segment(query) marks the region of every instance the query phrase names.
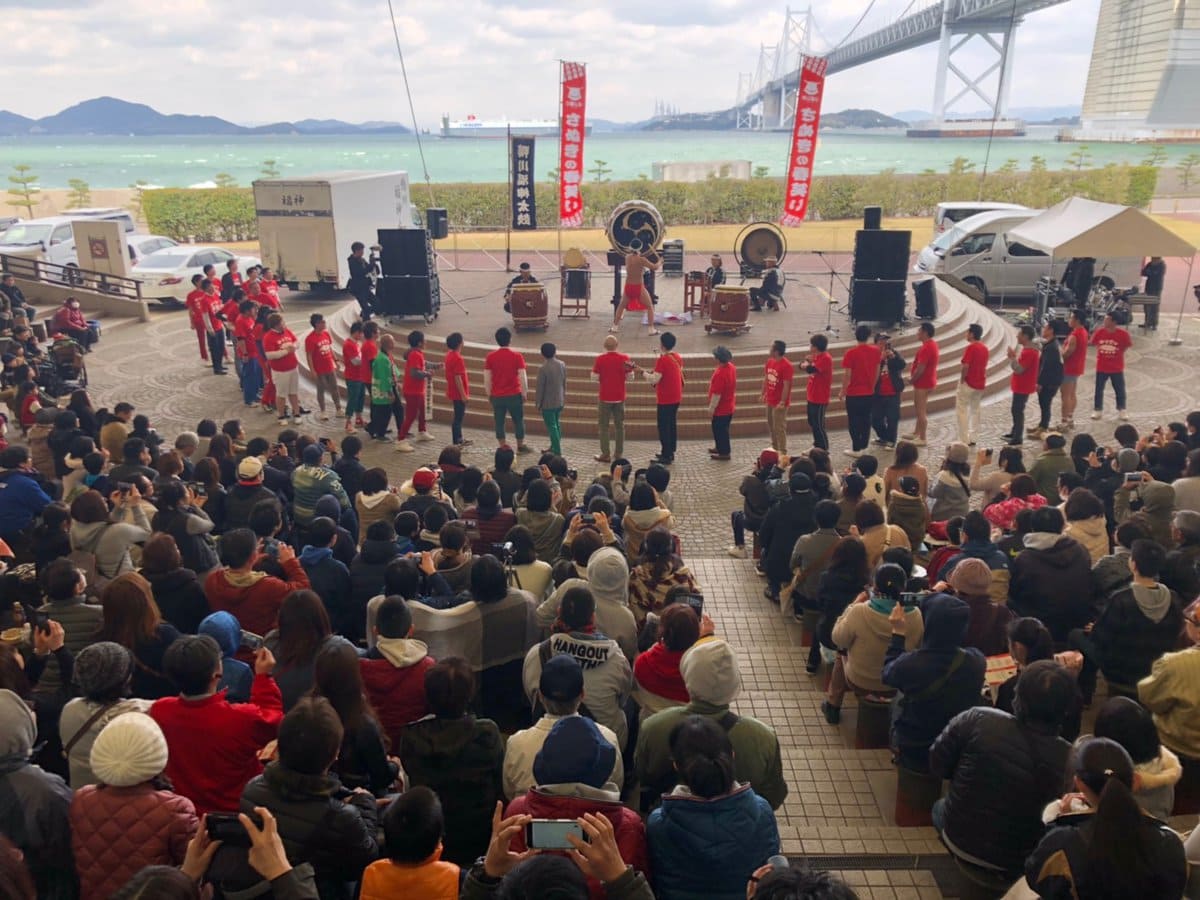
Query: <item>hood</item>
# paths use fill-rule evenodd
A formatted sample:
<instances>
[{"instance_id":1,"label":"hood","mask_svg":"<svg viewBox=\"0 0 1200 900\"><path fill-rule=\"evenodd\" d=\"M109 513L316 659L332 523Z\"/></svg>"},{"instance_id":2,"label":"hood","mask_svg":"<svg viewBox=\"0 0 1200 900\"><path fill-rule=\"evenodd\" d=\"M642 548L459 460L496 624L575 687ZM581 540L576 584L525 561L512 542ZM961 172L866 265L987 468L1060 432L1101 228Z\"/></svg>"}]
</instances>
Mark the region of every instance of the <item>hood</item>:
<instances>
[{"instance_id":1,"label":"hood","mask_svg":"<svg viewBox=\"0 0 1200 900\"><path fill-rule=\"evenodd\" d=\"M457 557L452 558L443 556L443 552L440 547L432 552L432 556L436 569L440 572L456 571L471 565L473 556L468 548L464 548Z\"/></svg>"},{"instance_id":2,"label":"hood","mask_svg":"<svg viewBox=\"0 0 1200 900\"><path fill-rule=\"evenodd\" d=\"M373 565L383 565L398 555L397 542L390 540L376 540L368 539L363 542L360 553L361 563Z\"/></svg>"},{"instance_id":3,"label":"hood","mask_svg":"<svg viewBox=\"0 0 1200 900\"><path fill-rule=\"evenodd\" d=\"M498 751L502 751L502 745L497 743L495 732L481 728L472 715L457 719L438 719L429 717L407 727L404 738L416 757L424 758L428 767L461 768L465 770L493 760Z\"/></svg>"},{"instance_id":4,"label":"hood","mask_svg":"<svg viewBox=\"0 0 1200 900\"><path fill-rule=\"evenodd\" d=\"M33 713L17 694L9 690L0 690L0 774L13 771L26 765L33 748L36 737L36 726Z\"/></svg>"},{"instance_id":5,"label":"hood","mask_svg":"<svg viewBox=\"0 0 1200 900\"><path fill-rule=\"evenodd\" d=\"M428 655L428 648L424 642L408 638L395 638L379 637L376 641L376 648L382 656L388 660L394 667L403 668L415 664Z\"/></svg>"},{"instance_id":6,"label":"hood","mask_svg":"<svg viewBox=\"0 0 1200 900\"><path fill-rule=\"evenodd\" d=\"M314 507L314 517L326 517L331 519L336 523L340 522L341 514L341 507L340 503L336 497L330 494L324 494L317 502Z\"/></svg>"},{"instance_id":7,"label":"hood","mask_svg":"<svg viewBox=\"0 0 1200 900\"><path fill-rule=\"evenodd\" d=\"M916 507L924 505L924 500L919 496L912 496L893 490L889 497L889 503L897 506L910 505Z\"/></svg>"},{"instance_id":8,"label":"hood","mask_svg":"<svg viewBox=\"0 0 1200 900\"><path fill-rule=\"evenodd\" d=\"M423 528L419 531L418 540L436 547L440 547L440 533L432 532Z\"/></svg>"},{"instance_id":9,"label":"hood","mask_svg":"<svg viewBox=\"0 0 1200 900\"><path fill-rule=\"evenodd\" d=\"M711 799L700 798L685 792L674 792L662 798L661 821L667 845L678 848L677 858L698 860L710 858L728 859L743 858L761 859L763 826L760 821L763 815L757 796L748 785L739 785L729 794Z\"/></svg>"},{"instance_id":10,"label":"hood","mask_svg":"<svg viewBox=\"0 0 1200 900\"><path fill-rule=\"evenodd\" d=\"M971 610L966 603L957 597L943 593L938 593L925 599L921 606L924 624L924 632L921 644L922 649L939 650L951 650L961 647L967 632Z\"/></svg>"},{"instance_id":11,"label":"hood","mask_svg":"<svg viewBox=\"0 0 1200 900\"><path fill-rule=\"evenodd\" d=\"M640 530L647 531L654 527L657 523L671 515L670 511L659 507L645 510L626 510L625 517Z\"/></svg>"},{"instance_id":12,"label":"hood","mask_svg":"<svg viewBox=\"0 0 1200 900\"><path fill-rule=\"evenodd\" d=\"M224 611L218 611L207 616L199 623L198 634L211 636L218 644L224 657L234 656L240 648L241 640L241 630L239 621L231 613Z\"/></svg>"},{"instance_id":13,"label":"hood","mask_svg":"<svg viewBox=\"0 0 1200 900\"><path fill-rule=\"evenodd\" d=\"M581 783L538 785L527 793L525 813L538 818L579 818L586 812L599 813L598 805L608 803L620 807L620 790L613 782L606 782L603 787L597 788Z\"/></svg>"},{"instance_id":14,"label":"hood","mask_svg":"<svg viewBox=\"0 0 1200 900\"><path fill-rule=\"evenodd\" d=\"M1153 586L1131 585L1133 596L1142 614L1156 624L1162 621L1171 608L1172 600L1172 591L1164 585L1157 583Z\"/></svg>"},{"instance_id":15,"label":"hood","mask_svg":"<svg viewBox=\"0 0 1200 900\"><path fill-rule=\"evenodd\" d=\"M305 545L302 550L299 558L304 567L314 566L326 559L332 558L333 552L331 547L315 547L311 545Z\"/></svg>"},{"instance_id":16,"label":"hood","mask_svg":"<svg viewBox=\"0 0 1200 900\"><path fill-rule=\"evenodd\" d=\"M109 523L105 522L87 523L72 522L70 529L71 542L74 547L89 552L94 552L94 545Z\"/></svg>"},{"instance_id":17,"label":"hood","mask_svg":"<svg viewBox=\"0 0 1200 900\"><path fill-rule=\"evenodd\" d=\"M1162 515L1169 516L1173 510L1175 502L1175 494L1173 486L1161 482L1153 481L1139 489L1143 504L1142 511L1149 515Z\"/></svg>"},{"instance_id":18,"label":"hood","mask_svg":"<svg viewBox=\"0 0 1200 900\"><path fill-rule=\"evenodd\" d=\"M360 492L357 499L367 510L372 510L383 503L388 497L392 495L390 491L385 490L372 494L366 494Z\"/></svg>"},{"instance_id":19,"label":"hood","mask_svg":"<svg viewBox=\"0 0 1200 900\"><path fill-rule=\"evenodd\" d=\"M1149 791L1173 785L1180 781L1183 773L1181 764L1177 756L1165 746L1160 746L1160 754L1158 758L1136 766L1136 771L1141 777L1143 791Z\"/></svg>"},{"instance_id":20,"label":"hood","mask_svg":"<svg viewBox=\"0 0 1200 900\"><path fill-rule=\"evenodd\" d=\"M1062 541L1070 539L1063 535L1052 533L1032 532L1025 535L1022 540L1023 547L1027 549L1046 551L1053 549Z\"/></svg>"}]
</instances>

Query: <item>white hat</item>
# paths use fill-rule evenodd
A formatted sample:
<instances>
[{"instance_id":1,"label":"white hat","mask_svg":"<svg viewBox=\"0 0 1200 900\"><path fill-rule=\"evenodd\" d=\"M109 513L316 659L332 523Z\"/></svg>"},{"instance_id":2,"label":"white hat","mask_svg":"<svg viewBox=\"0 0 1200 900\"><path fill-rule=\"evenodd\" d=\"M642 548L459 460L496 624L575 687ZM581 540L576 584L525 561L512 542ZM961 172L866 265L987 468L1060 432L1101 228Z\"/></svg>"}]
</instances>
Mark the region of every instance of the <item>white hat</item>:
<instances>
[{"instance_id":1,"label":"white hat","mask_svg":"<svg viewBox=\"0 0 1200 900\"><path fill-rule=\"evenodd\" d=\"M100 783L116 787L128 787L143 783L163 772L168 761L168 747L159 725L148 715L138 712L128 712L115 717L101 731L93 744L90 757L91 767Z\"/></svg>"},{"instance_id":2,"label":"white hat","mask_svg":"<svg viewBox=\"0 0 1200 900\"><path fill-rule=\"evenodd\" d=\"M680 672L691 699L720 706L730 704L740 693L742 685L737 659L733 650L726 641L717 639L699 641L684 653L680 662Z\"/></svg>"}]
</instances>

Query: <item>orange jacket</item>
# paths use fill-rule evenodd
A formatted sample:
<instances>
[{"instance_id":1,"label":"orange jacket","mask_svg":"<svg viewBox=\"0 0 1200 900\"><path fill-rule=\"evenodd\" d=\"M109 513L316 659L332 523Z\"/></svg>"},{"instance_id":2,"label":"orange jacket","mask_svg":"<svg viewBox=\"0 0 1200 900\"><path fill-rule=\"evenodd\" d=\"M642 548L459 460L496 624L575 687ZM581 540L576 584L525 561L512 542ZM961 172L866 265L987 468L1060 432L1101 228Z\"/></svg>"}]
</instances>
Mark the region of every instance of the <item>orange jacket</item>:
<instances>
[{"instance_id":1,"label":"orange jacket","mask_svg":"<svg viewBox=\"0 0 1200 900\"><path fill-rule=\"evenodd\" d=\"M459 895L460 869L456 864L440 861L441 845L427 860L415 865L396 863L388 859L376 861L365 869L362 879L359 900L391 900L404 897L418 897L424 900L457 900Z\"/></svg>"}]
</instances>

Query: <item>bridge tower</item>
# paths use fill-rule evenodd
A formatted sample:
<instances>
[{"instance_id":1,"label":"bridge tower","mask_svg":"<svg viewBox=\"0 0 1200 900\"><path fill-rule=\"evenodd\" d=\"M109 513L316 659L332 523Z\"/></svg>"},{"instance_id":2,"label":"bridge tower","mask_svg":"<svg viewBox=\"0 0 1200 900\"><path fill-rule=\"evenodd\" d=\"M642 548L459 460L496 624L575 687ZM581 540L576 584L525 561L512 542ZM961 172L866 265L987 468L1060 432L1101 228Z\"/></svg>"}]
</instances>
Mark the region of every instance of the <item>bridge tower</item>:
<instances>
[{"instance_id":1,"label":"bridge tower","mask_svg":"<svg viewBox=\"0 0 1200 900\"><path fill-rule=\"evenodd\" d=\"M969 0L943 0L933 104L933 124L941 127L954 106L972 95L984 104L997 120L1007 117L1014 55L1012 51L1014 34L1022 19L1019 0L1002 4L990 3L992 7L1007 6L985 17L964 16L962 6L971 5ZM981 42L990 62L977 75L971 75L955 61L955 56L973 41L977 47ZM994 90L988 89L992 76L996 76ZM947 99L948 89L958 89Z\"/></svg>"},{"instance_id":2,"label":"bridge tower","mask_svg":"<svg viewBox=\"0 0 1200 900\"><path fill-rule=\"evenodd\" d=\"M780 39L775 45L760 45L760 53L756 70L752 73L739 73L736 109L736 127L740 129L769 129L790 127L795 108L795 86L788 88L787 81L798 71L801 57L810 52L814 27L812 9L794 10L788 6Z\"/></svg>"}]
</instances>

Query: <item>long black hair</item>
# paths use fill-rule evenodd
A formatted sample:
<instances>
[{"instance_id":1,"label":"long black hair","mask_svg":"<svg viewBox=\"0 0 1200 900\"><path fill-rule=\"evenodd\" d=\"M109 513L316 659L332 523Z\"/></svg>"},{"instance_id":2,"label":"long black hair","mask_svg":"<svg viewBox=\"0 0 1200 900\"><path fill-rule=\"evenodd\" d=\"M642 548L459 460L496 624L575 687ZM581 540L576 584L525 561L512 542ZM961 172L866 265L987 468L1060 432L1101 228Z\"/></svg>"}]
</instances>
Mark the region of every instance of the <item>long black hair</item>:
<instances>
[{"instance_id":1,"label":"long black hair","mask_svg":"<svg viewBox=\"0 0 1200 900\"><path fill-rule=\"evenodd\" d=\"M726 731L710 718L693 714L685 718L672 729L669 738L670 755L681 780L696 797L714 798L730 792L734 786L733 748Z\"/></svg>"},{"instance_id":2,"label":"long black hair","mask_svg":"<svg viewBox=\"0 0 1200 900\"><path fill-rule=\"evenodd\" d=\"M1151 822L1145 818L1133 794L1134 765L1128 753L1116 741L1094 737L1083 740L1075 753L1075 778L1100 798L1091 821L1091 839L1088 844L1084 871L1075 875L1087 885L1085 895L1091 898L1123 898L1153 895L1148 885L1157 873L1146 828Z\"/></svg>"}]
</instances>

